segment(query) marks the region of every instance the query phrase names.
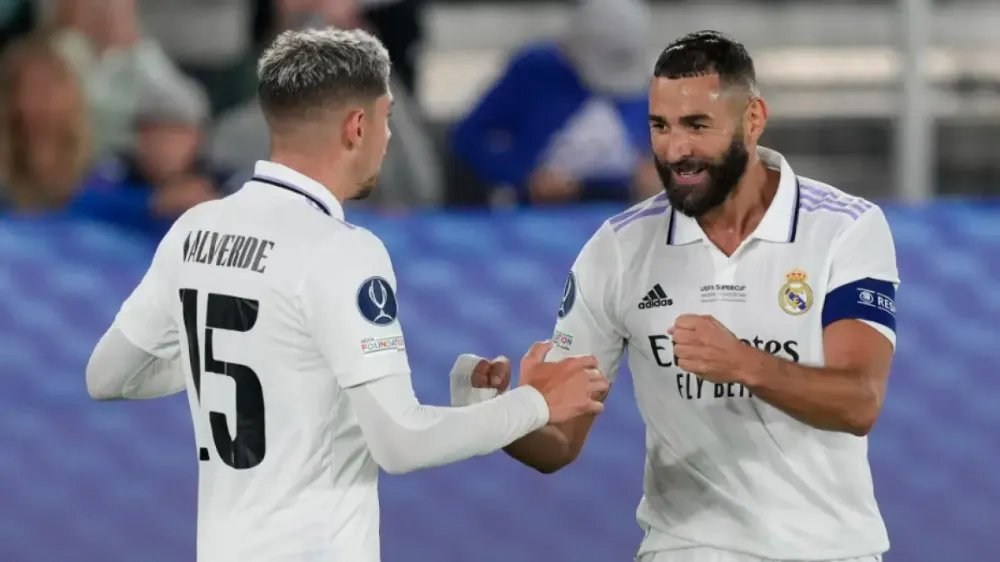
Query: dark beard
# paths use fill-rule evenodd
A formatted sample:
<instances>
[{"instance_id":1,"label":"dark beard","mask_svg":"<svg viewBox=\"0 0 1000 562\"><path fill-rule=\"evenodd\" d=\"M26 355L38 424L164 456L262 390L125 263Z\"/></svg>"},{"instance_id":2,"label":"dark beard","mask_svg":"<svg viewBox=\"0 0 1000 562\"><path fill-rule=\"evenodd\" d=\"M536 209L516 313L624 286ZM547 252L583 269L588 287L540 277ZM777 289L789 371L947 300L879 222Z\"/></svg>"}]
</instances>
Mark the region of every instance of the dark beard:
<instances>
[{"instance_id":1,"label":"dark beard","mask_svg":"<svg viewBox=\"0 0 1000 562\"><path fill-rule=\"evenodd\" d=\"M667 197L673 208L687 216L695 218L702 216L723 203L732 193L745 172L749 159L748 151L746 145L740 136L736 134L725 152L715 162L695 159L686 159L673 163L667 163L655 158L655 164ZM677 170L694 170L705 169L708 177L708 185L691 187L675 185L672 171Z\"/></svg>"},{"instance_id":2,"label":"dark beard","mask_svg":"<svg viewBox=\"0 0 1000 562\"><path fill-rule=\"evenodd\" d=\"M377 181L377 177L372 177L359 185L356 193L349 197L349 200L354 201L360 201L368 198L375 188Z\"/></svg>"}]
</instances>

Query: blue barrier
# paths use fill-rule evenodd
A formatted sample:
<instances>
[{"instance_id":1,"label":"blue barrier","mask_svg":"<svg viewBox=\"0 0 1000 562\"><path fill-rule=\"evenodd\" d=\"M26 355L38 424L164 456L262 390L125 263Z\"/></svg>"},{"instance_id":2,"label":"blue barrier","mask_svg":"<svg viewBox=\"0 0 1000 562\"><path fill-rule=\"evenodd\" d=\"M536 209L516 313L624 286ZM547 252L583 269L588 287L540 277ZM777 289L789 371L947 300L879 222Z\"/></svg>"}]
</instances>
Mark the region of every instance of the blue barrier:
<instances>
[{"instance_id":1,"label":"blue barrier","mask_svg":"<svg viewBox=\"0 0 1000 562\"><path fill-rule=\"evenodd\" d=\"M187 562L194 559L196 477L197 463L185 397L135 403L95 404L87 398L82 374L91 348L147 265L153 246L92 224L0 221L0 506L0 562L43 562ZM994 475L1000 460L1000 329L1000 211L961 203L887 210L897 243L901 273L899 345L885 410L870 440L876 488L893 543L889 562L978 561L996 559L1000 547L1000 480ZM645 440L628 375L623 374L579 462L554 476L539 476L499 454L403 477L382 477L384 559L388 562L630 561L641 535L633 518L640 492ZM566 272L583 242L614 209L603 208L543 213L357 216L353 219L380 235L390 250L399 280L400 316L406 334L418 395L427 403L447 404L447 370L459 352L518 357L532 342L549 336Z\"/></svg>"}]
</instances>

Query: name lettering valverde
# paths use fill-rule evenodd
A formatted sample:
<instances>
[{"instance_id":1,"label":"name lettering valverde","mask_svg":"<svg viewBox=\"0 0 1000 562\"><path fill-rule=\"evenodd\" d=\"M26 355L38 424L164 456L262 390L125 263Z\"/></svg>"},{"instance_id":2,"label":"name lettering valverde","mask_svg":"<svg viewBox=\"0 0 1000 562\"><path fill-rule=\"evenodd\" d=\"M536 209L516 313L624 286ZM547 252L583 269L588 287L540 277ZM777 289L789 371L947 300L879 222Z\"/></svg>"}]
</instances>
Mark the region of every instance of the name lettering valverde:
<instances>
[{"instance_id":1,"label":"name lettering valverde","mask_svg":"<svg viewBox=\"0 0 1000 562\"><path fill-rule=\"evenodd\" d=\"M187 233L183 246L184 262L190 262L222 267L237 268L264 274L269 250L276 244L272 241L251 236L238 235L202 230Z\"/></svg>"},{"instance_id":2,"label":"name lettering valverde","mask_svg":"<svg viewBox=\"0 0 1000 562\"><path fill-rule=\"evenodd\" d=\"M752 391L739 383L714 383L704 380L693 374L678 370L676 375L678 393L681 398L688 400L752 397ZM752 339L740 338L743 343L770 354L784 358L797 363L801 360L798 350L799 342L795 340L767 340L755 335ZM659 367L677 369L677 358L671 353L672 345L669 335L662 334L648 336L652 355Z\"/></svg>"}]
</instances>

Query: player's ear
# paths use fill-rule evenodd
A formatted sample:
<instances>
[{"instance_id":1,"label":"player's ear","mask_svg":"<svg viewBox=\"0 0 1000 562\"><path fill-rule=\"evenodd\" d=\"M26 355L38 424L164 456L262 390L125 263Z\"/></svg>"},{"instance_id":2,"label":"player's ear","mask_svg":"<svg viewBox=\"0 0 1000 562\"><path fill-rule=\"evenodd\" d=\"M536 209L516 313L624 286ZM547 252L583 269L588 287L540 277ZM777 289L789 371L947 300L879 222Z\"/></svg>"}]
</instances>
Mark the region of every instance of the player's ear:
<instances>
[{"instance_id":1,"label":"player's ear","mask_svg":"<svg viewBox=\"0 0 1000 562\"><path fill-rule=\"evenodd\" d=\"M367 115L363 107L355 107L346 112L342 123L342 135L345 145L350 149L357 147L361 144L363 137L363 125Z\"/></svg>"},{"instance_id":2,"label":"player's ear","mask_svg":"<svg viewBox=\"0 0 1000 562\"><path fill-rule=\"evenodd\" d=\"M744 130L748 137L748 144L756 145L758 140L766 128L767 119L769 111L765 101L762 98L754 97L750 101L744 114Z\"/></svg>"}]
</instances>

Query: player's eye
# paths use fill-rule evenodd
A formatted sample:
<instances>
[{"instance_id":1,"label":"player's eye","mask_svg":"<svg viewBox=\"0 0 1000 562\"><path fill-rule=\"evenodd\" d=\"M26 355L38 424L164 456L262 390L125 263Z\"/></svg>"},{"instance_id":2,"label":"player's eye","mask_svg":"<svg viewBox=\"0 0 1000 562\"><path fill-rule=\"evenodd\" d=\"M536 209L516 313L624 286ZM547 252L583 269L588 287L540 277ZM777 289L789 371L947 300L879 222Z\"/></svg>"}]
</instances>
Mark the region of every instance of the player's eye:
<instances>
[{"instance_id":1,"label":"player's eye","mask_svg":"<svg viewBox=\"0 0 1000 562\"><path fill-rule=\"evenodd\" d=\"M707 126L703 124L699 123L692 123L689 128L692 130L697 131L707 129Z\"/></svg>"}]
</instances>

